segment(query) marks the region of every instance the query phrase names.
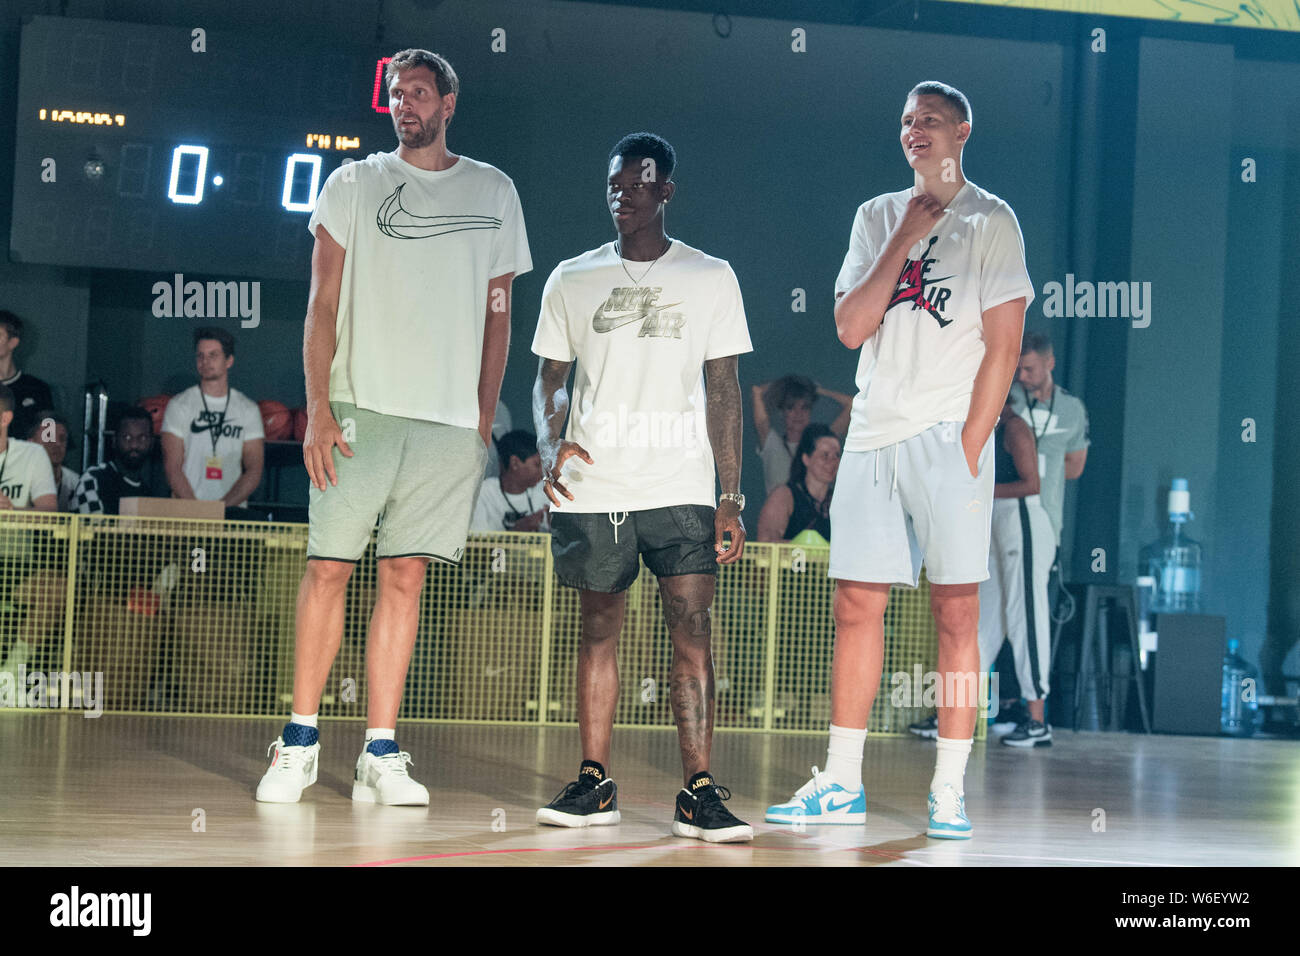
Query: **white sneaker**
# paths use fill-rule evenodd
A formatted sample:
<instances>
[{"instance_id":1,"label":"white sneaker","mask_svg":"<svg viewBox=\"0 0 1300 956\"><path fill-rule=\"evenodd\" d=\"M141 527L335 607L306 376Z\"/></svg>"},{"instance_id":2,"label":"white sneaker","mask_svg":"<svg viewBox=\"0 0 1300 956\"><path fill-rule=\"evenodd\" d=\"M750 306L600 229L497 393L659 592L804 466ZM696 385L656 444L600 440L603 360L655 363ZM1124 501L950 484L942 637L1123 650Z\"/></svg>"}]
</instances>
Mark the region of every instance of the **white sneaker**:
<instances>
[{"instance_id":1,"label":"white sneaker","mask_svg":"<svg viewBox=\"0 0 1300 956\"><path fill-rule=\"evenodd\" d=\"M393 753L380 757L364 749L357 762L352 797L353 801L403 806L428 806L430 799L427 788L410 778L405 766L413 763L408 752Z\"/></svg>"},{"instance_id":2,"label":"white sneaker","mask_svg":"<svg viewBox=\"0 0 1300 956\"><path fill-rule=\"evenodd\" d=\"M772 823L860 825L866 823L865 802L865 791L860 787L856 790L849 790L822 773L814 765L812 779L797 791L792 799L785 803L767 807L765 820Z\"/></svg>"},{"instance_id":3,"label":"white sneaker","mask_svg":"<svg viewBox=\"0 0 1300 956\"><path fill-rule=\"evenodd\" d=\"M931 791L928 796L929 816L928 837L944 839L970 839L974 831L965 810L964 794L956 791L951 784L945 784L937 791Z\"/></svg>"},{"instance_id":4,"label":"white sneaker","mask_svg":"<svg viewBox=\"0 0 1300 956\"><path fill-rule=\"evenodd\" d=\"M272 803L295 803L300 800L303 790L317 781L320 746L319 742L306 746L286 746L282 737L278 737L267 750L275 749L275 755L269 768L259 783L256 794L256 801Z\"/></svg>"}]
</instances>

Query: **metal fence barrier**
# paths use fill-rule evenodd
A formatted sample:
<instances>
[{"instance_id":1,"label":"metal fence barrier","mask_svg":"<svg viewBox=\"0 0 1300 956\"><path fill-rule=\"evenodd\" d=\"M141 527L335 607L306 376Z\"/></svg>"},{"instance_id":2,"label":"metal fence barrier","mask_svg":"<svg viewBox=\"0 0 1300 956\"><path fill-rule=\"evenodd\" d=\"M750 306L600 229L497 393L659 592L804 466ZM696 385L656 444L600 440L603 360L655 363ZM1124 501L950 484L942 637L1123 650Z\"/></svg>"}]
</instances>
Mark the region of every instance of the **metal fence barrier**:
<instances>
[{"instance_id":1,"label":"metal fence barrier","mask_svg":"<svg viewBox=\"0 0 1300 956\"><path fill-rule=\"evenodd\" d=\"M285 716L292 694L295 603L306 560L307 526L296 524L10 513L0 516L0 709L95 710L107 713L222 716ZM556 583L546 534L472 534L461 567L432 564L420 608L420 626L399 716L401 720L559 725L576 723L575 678L580 627L577 592ZM749 543L740 562L720 569L712 621L718 729L824 733L830 721L833 581L827 577L828 549ZM615 720L622 727L672 727L668 695L671 649L654 577L644 567L630 590L619 652L620 691ZM873 733L896 734L928 713L914 681L936 670L936 639L925 580L918 589L894 588L886 614L884 675L868 725ZM321 716L365 718L365 635L377 588L373 540L348 585L343 640L321 704ZM912 697L899 697L897 674L909 676Z\"/></svg>"}]
</instances>

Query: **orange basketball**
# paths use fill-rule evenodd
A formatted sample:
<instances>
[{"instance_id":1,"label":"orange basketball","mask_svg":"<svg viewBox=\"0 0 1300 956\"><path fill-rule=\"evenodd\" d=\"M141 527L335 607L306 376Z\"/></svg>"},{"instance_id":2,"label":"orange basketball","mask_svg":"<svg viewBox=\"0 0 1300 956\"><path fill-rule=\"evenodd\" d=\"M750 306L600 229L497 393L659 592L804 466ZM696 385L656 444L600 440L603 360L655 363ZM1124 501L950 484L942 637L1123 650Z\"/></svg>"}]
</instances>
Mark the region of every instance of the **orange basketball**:
<instances>
[{"instance_id":1,"label":"orange basketball","mask_svg":"<svg viewBox=\"0 0 1300 956\"><path fill-rule=\"evenodd\" d=\"M294 440L300 442L304 441L308 422L308 416L306 408L298 408L293 410L292 414L293 418L293 436Z\"/></svg>"},{"instance_id":2,"label":"orange basketball","mask_svg":"<svg viewBox=\"0 0 1300 956\"><path fill-rule=\"evenodd\" d=\"M260 400L258 404L263 422L265 437L268 440L276 441L289 439L293 432L292 412L282 403L274 400Z\"/></svg>"},{"instance_id":3,"label":"orange basketball","mask_svg":"<svg viewBox=\"0 0 1300 956\"><path fill-rule=\"evenodd\" d=\"M140 399L137 404L151 413L153 432L156 437L161 433L165 410L170 400L170 396L161 394Z\"/></svg>"}]
</instances>

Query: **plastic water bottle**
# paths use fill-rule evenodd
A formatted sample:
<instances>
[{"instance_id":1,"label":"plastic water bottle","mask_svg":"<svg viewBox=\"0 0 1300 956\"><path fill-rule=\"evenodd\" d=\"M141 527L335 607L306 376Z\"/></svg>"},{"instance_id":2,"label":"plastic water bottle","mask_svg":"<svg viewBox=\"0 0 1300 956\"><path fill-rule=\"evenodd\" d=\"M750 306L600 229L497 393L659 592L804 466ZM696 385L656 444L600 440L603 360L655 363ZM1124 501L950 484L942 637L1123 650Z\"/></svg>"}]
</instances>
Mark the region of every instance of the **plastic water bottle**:
<instances>
[{"instance_id":1,"label":"plastic water bottle","mask_svg":"<svg viewBox=\"0 0 1300 956\"><path fill-rule=\"evenodd\" d=\"M1143 572L1156 580L1156 592L1152 610L1156 613L1199 613L1201 609L1201 576L1202 546L1185 534L1184 525L1192 519L1187 479L1174 478L1168 500L1169 530L1160 541L1144 549Z\"/></svg>"},{"instance_id":2,"label":"plastic water bottle","mask_svg":"<svg viewBox=\"0 0 1300 956\"><path fill-rule=\"evenodd\" d=\"M1254 668L1239 655L1240 642L1235 638L1228 641L1228 652L1223 659L1221 705L1221 734L1246 738L1254 734L1258 718L1258 704L1253 693L1247 701L1245 693L1247 679L1257 682L1257 674Z\"/></svg>"}]
</instances>

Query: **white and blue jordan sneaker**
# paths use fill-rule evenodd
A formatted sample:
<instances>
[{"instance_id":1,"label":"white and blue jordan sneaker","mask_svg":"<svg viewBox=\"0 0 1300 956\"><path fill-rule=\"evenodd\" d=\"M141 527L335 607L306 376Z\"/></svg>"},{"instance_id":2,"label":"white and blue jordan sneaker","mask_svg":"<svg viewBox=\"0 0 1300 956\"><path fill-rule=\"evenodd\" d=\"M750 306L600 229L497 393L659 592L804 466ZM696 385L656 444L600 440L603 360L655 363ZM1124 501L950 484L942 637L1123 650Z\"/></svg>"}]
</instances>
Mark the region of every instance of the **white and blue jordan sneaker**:
<instances>
[{"instance_id":1,"label":"white and blue jordan sneaker","mask_svg":"<svg viewBox=\"0 0 1300 956\"><path fill-rule=\"evenodd\" d=\"M830 779L815 766L812 768L813 778L796 792L793 798L785 803L768 807L764 820L771 823L825 825L836 824L863 825L866 821L864 789L849 790Z\"/></svg>"},{"instance_id":2,"label":"white and blue jordan sneaker","mask_svg":"<svg viewBox=\"0 0 1300 956\"><path fill-rule=\"evenodd\" d=\"M929 816L928 837L944 839L962 840L972 838L973 829L965 811L964 794L958 793L950 784L946 784L938 791L931 791L928 796Z\"/></svg>"}]
</instances>

